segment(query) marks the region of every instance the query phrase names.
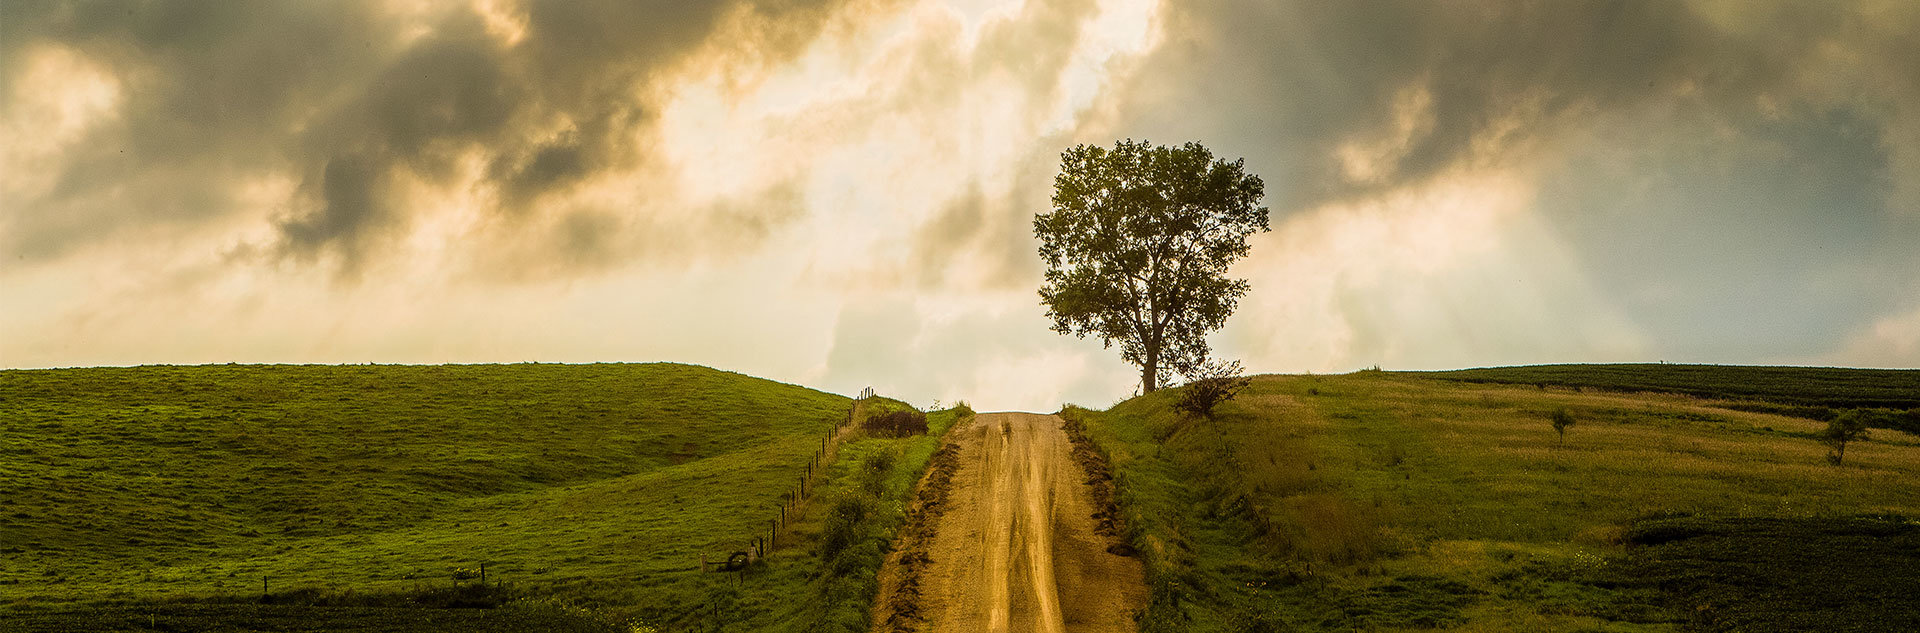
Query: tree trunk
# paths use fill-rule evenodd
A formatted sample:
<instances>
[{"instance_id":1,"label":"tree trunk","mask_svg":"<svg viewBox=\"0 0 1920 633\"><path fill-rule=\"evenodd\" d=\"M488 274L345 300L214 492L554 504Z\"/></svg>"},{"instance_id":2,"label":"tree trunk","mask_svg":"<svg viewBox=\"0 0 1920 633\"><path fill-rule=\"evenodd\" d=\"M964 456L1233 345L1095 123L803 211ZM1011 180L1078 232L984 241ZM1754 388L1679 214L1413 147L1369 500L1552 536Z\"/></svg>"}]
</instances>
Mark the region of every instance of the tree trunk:
<instances>
[{"instance_id":1,"label":"tree trunk","mask_svg":"<svg viewBox=\"0 0 1920 633\"><path fill-rule=\"evenodd\" d=\"M1163 324L1159 316L1160 301L1157 296L1150 294L1148 300L1149 304L1148 317L1151 327L1146 334L1146 340L1143 341L1146 352L1142 378L1142 395L1158 390L1158 377L1159 361L1163 340Z\"/></svg>"},{"instance_id":2,"label":"tree trunk","mask_svg":"<svg viewBox=\"0 0 1920 633\"><path fill-rule=\"evenodd\" d=\"M1151 393L1157 389L1157 376L1159 349L1158 344L1149 344L1142 369L1142 394Z\"/></svg>"}]
</instances>

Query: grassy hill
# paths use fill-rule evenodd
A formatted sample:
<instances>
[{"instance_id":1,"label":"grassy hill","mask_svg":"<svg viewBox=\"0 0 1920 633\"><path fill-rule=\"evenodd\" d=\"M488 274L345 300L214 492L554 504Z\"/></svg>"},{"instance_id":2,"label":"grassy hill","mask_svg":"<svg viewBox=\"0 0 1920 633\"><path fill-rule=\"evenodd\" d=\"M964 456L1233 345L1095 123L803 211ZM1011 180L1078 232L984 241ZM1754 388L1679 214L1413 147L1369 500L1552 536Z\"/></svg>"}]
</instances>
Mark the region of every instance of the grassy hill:
<instances>
[{"instance_id":1,"label":"grassy hill","mask_svg":"<svg viewBox=\"0 0 1920 633\"><path fill-rule=\"evenodd\" d=\"M697 573L698 554L738 550L766 524L829 428L848 416L850 399L700 366L606 365L149 367L0 371L0 630L631 631L637 622L667 630L862 631L874 575L912 487L945 430L971 413L963 408L928 415L929 434L892 439L850 434L769 560L737 573ZM1147 631L1457 631L1894 630L1920 627L1920 522L1920 437L1878 428L1834 467L1796 407L1891 401L1911 374L1820 369L1820 379L1762 378L1777 367L1665 373L1663 366L1572 366L1441 373L1362 372L1343 376L1264 376L1210 421L1173 414L1171 389L1097 411L1067 408L1111 459L1132 538L1153 573ZM1577 420L1562 443L1546 416L1564 408ZM485 563L489 585L454 578ZM908 407L883 399L863 405L870 413Z\"/></svg>"},{"instance_id":2,"label":"grassy hill","mask_svg":"<svg viewBox=\"0 0 1920 633\"><path fill-rule=\"evenodd\" d=\"M469 366L223 366L0 371L0 618L22 618L52 606L90 612L100 603L139 604L220 599L257 603L264 577L275 601L365 606L328 612L333 628L357 630L464 629L541 630L573 604L684 624L728 578L695 572L699 554L732 552L760 533L830 427L848 416L848 398L737 374L687 365L526 365ZM566 604L526 617L475 610L382 612L391 602L353 598L391 593L409 604L449 592L455 572L485 563L490 584L504 582L518 595L548 596ZM223 608L201 604L171 610L180 622L237 622L274 630L321 616L291 607Z\"/></svg>"},{"instance_id":3,"label":"grassy hill","mask_svg":"<svg viewBox=\"0 0 1920 633\"><path fill-rule=\"evenodd\" d=\"M1534 382L1623 385L1616 373L1557 368L1503 376L1518 384L1485 384L1445 379L1499 372L1423 374L1364 372L1340 376L1262 376L1211 420L1182 418L1171 410L1179 391L1164 390L1099 411L1067 407L1109 457L1133 541L1149 564L1152 599L1143 628L1150 631L1480 631L1891 630L1920 626L1920 523L1920 472L1920 438L1882 428L1867 443L1849 447L1844 466L1826 464L1814 420L1720 407L1726 403L1681 395L1544 388ZM1547 418L1562 408L1577 420L1561 443ZM1769 387L1773 396L1817 398L1782 378ZM1904 380L1906 374L1862 374L1861 385ZM1846 384L1845 370L1820 370Z\"/></svg>"}]
</instances>

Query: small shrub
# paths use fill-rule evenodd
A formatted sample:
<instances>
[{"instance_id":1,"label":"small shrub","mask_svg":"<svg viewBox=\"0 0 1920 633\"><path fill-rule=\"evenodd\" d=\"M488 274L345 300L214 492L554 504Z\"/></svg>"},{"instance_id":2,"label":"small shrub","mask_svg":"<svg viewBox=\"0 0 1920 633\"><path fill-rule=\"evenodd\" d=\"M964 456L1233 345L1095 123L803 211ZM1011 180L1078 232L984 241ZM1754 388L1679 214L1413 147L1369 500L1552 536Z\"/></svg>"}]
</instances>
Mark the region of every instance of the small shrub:
<instances>
[{"instance_id":1,"label":"small shrub","mask_svg":"<svg viewBox=\"0 0 1920 633\"><path fill-rule=\"evenodd\" d=\"M826 516L825 527L820 538L820 556L830 561L864 538L869 527L866 520L871 512L870 502L864 498L850 495L838 498Z\"/></svg>"},{"instance_id":2,"label":"small shrub","mask_svg":"<svg viewBox=\"0 0 1920 633\"><path fill-rule=\"evenodd\" d=\"M893 452L884 450L870 455L863 461L860 482L862 492L876 498L885 496L887 477L894 465L896 457Z\"/></svg>"},{"instance_id":3,"label":"small shrub","mask_svg":"<svg viewBox=\"0 0 1920 633\"><path fill-rule=\"evenodd\" d=\"M1199 417L1211 417L1214 408L1220 403L1231 399L1250 384L1251 379L1242 375L1242 367L1238 361L1223 363L1209 360L1193 372L1192 380L1184 386L1181 398L1175 405L1176 409Z\"/></svg>"},{"instance_id":4,"label":"small shrub","mask_svg":"<svg viewBox=\"0 0 1920 633\"><path fill-rule=\"evenodd\" d=\"M863 428L871 437L906 437L925 434L928 428L925 413L912 410L903 410L884 414L870 415L863 424Z\"/></svg>"},{"instance_id":5,"label":"small shrub","mask_svg":"<svg viewBox=\"0 0 1920 633\"><path fill-rule=\"evenodd\" d=\"M883 474L891 470L894 464L896 457L892 451L880 451L867 456L863 463L864 472Z\"/></svg>"}]
</instances>

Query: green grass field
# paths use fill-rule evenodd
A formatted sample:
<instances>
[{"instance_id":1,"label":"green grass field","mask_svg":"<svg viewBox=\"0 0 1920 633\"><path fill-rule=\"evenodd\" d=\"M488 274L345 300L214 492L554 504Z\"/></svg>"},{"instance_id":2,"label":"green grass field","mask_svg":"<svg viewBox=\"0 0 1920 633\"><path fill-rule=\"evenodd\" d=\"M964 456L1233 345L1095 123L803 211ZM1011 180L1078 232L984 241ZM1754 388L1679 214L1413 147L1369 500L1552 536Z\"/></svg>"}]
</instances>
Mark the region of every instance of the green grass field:
<instances>
[{"instance_id":1,"label":"green grass field","mask_svg":"<svg viewBox=\"0 0 1920 633\"><path fill-rule=\"evenodd\" d=\"M741 550L767 523L823 437L855 404L843 397L699 366L611 365L141 367L0 372L0 629L34 631L865 631L877 571L917 478L946 430L972 413L964 408L930 413L928 434L895 439L846 434L811 498L768 559L737 573L698 573L699 555ZM1913 587L1920 559L1920 437L1878 428L1834 467L1814 434L1823 424L1754 404L1826 406L1908 376L1879 372L1854 381L1836 369L1794 391L1790 380L1772 381L1765 403L1728 374L1629 385L1615 373L1553 369L1561 378L1369 372L1337 376L1263 376L1209 421L1175 415L1171 389L1096 411L1068 407L1110 459L1131 538L1149 564L1153 596L1146 631L1584 631L1895 630L1920 627ZM1562 442L1547 421L1559 409L1577 420ZM863 405L863 415L907 407L881 398ZM489 585L454 577L485 562Z\"/></svg>"},{"instance_id":2,"label":"green grass field","mask_svg":"<svg viewBox=\"0 0 1920 633\"><path fill-rule=\"evenodd\" d=\"M1178 390L1159 391L1098 412L1070 407L1064 413L1088 420L1090 436L1109 454L1132 537L1149 564L1152 599L1144 628L1159 631L1413 631L1897 630L1920 622L1861 619L1860 614L1915 614L1912 591L1890 591L1920 567L1920 549L1907 547L1920 529L1911 519L1888 518L1887 539L1863 538L1850 516L1868 514L1920 516L1920 437L1876 428L1872 441L1849 447L1844 467L1825 462L1826 447L1812 438L1817 421L1727 408L1734 403L1677 395L1599 391L1464 382L1433 375L1369 371L1339 376L1262 376L1211 420L1184 419L1171 411ZM1661 522L1690 520L1701 536L1656 543L1639 538ZM1547 420L1559 408L1577 420L1562 444ZM1716 561L1674 569L1669 560ZM1809 561L1825 561L1827 573L1809 573ZM1782 547L1798 547L1799 559L1778 555ZM1792 628L1810 620L1828 628ZM1758 582L1766 591L1735 590Z\"/></svg>"},{"instance_id":3,"label":"green grass field","mask_svg":"<svg viewBox=\"0 0 1920 633\"><path fill-rule=\"evenodd\" d=\"M157 608L180 623L202 622L225 609L238 622L327 620L346 630L516 630L574 607L681 627L733 618L702 614L731 574L699 574L699 554L736 551L766 526L830 426L846 418L852 400L839 396L694 365L483 365L479 366L223 366L0 371L0 614L21 623L28 613L117 613L133 624L93 623L140 631ZM485 563L489 583L506 583L505 594L558 600L554 609L381 609L452 588L456 571ZM856 441L843 454L855 455L884 446L904 452L894 479L910 480L915 439ZM298 602L353 606L300 615ZM808 557L806 541L796 541L775 556ZM257 606L264 578L273 600L294 606Z\"/></svg>"}]
</instances>

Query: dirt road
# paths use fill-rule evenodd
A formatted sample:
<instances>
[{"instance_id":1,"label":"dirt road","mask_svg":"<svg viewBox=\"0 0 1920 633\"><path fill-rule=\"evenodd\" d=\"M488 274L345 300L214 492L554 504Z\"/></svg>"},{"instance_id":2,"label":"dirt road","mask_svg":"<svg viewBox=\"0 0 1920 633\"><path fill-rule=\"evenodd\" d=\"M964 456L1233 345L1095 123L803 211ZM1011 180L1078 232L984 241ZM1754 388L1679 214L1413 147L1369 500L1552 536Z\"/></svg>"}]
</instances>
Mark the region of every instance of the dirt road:
<instances>
[{"instance_id":1,"label":"dirt road","mask_svg":"<svg viewBox=\"0 0 1920 633\"><path fill-rule=\"evenodd\" d=\"M1117 633L1135 630L1129 612L1141 606L1145 591L1140 561L1108 552L1109 540L1095 533L1094 510L1081 466L1071 458L1069 441L1056 416L1016 413L979 414L965 427L951 430L948 441L959 444L958 468L953 474L948 505L924 551L930 560L922 575L919 611L929 632Z\"/></svg>"}]
</instances>

